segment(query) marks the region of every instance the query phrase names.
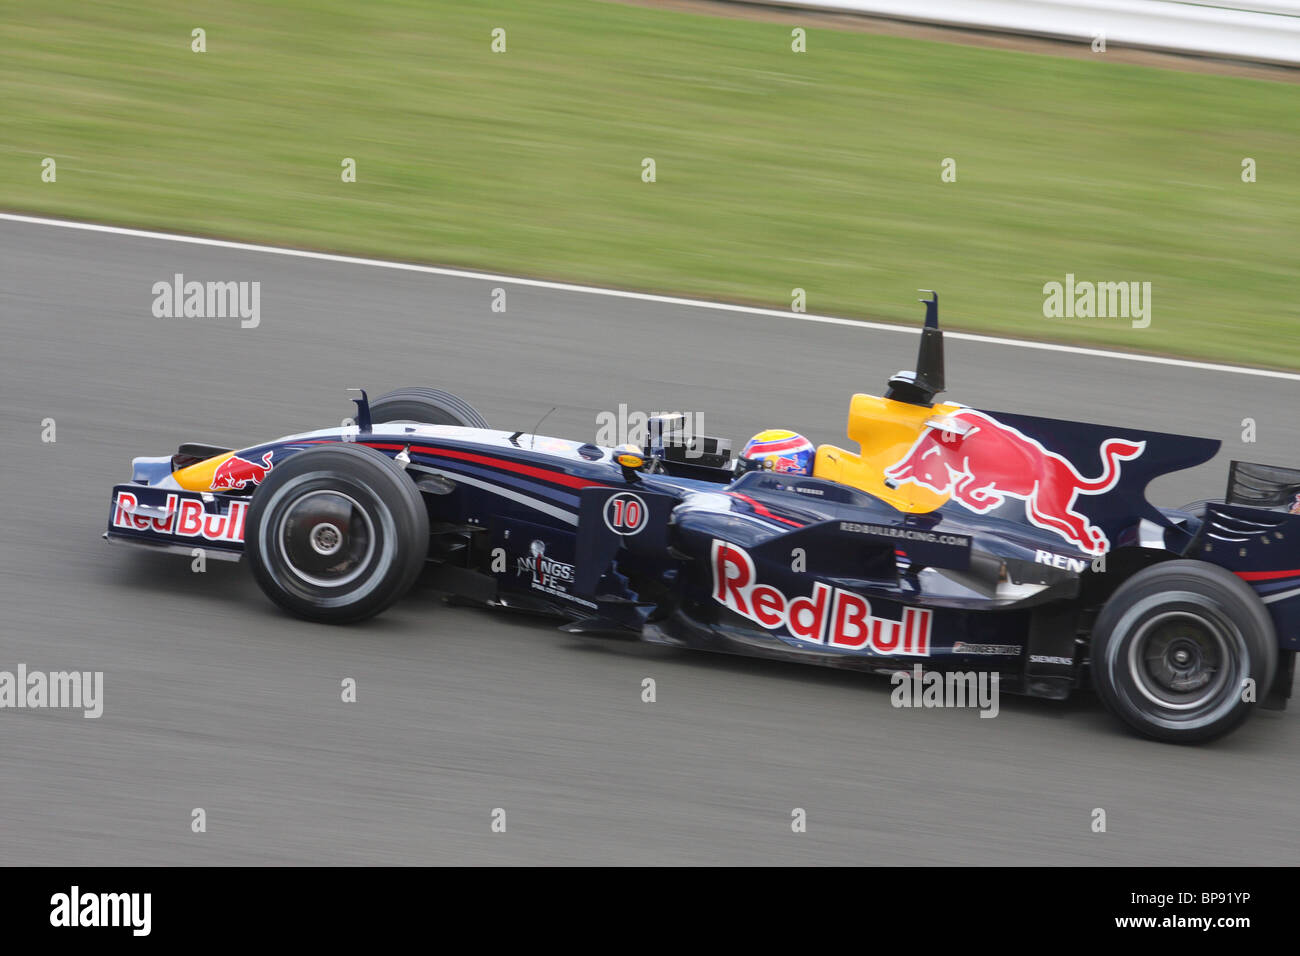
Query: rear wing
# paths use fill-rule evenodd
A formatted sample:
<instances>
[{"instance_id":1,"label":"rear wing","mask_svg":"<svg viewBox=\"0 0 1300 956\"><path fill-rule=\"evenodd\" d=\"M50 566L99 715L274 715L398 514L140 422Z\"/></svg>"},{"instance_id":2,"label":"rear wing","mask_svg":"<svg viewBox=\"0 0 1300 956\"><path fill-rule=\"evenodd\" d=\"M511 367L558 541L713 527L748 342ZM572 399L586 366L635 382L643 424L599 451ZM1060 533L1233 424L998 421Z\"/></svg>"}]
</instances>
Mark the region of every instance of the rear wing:
<instances>
[{"instance_id":1,"label":"rear wing","mask_svg":"<svg viewBox=\"0 0 1300 956\"><path fill-rule=\"evenodd\" d=\"M1265 508L1290 507L1300 503L1300 469L1290 468L1233 460L1230 465L1225 504Z\"/></svg>"}]
</instances>

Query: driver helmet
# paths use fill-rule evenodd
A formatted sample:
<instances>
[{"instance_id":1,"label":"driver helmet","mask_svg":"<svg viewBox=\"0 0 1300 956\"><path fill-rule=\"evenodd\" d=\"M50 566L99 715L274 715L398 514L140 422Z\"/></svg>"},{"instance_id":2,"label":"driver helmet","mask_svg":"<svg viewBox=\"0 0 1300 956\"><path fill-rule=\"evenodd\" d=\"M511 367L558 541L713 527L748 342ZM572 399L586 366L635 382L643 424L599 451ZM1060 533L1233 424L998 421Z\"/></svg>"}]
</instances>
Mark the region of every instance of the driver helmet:
<instances>
[{"instance_id":1,"label":"driver helmet","mask_svg":"<svg viewBox=\"0 0 1300 956\"><path fill-rule=\"evenodd\" d=\"M761 468L779 473L799 475L812 475L816 449L807 438L787 429L767 429L753 436L744 447L740 457L759 463Z\"/></svg>"}]
</instances>

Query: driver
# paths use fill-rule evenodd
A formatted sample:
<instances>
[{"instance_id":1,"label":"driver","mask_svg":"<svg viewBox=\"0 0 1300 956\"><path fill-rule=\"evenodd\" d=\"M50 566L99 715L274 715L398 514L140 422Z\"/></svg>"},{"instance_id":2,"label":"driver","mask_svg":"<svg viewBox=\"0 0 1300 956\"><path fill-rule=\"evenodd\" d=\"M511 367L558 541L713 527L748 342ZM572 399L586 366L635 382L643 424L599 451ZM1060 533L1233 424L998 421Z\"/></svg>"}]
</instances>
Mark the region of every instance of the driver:
<instances>
[{"instance_id":1,"label":"driver","mask_svg":"<svg viewBox=\"0 0 1300 956\"><path fill-rule=\"evenodd\" d=\"M741 457L751 462L758 468L786 474L803 475L812 475L816 449L809 440L793 431L782 429L768 429L757 434L748 441L742 450Z\"/></svg>"}]
</instances>

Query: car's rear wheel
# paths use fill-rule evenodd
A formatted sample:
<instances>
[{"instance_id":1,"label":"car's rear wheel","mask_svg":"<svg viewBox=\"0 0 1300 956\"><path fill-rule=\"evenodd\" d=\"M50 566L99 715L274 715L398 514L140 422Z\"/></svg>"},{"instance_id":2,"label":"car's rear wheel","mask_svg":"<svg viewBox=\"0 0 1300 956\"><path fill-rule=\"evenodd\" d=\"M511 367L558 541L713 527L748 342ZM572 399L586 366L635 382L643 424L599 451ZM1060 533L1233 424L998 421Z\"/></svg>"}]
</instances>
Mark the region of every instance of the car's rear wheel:
<instances>
[{"instance_id":1,"label":"car's rear wheel","mask_svg":"<svg viewBox=\"0 0 1300 956\"><path fill-rule=\"evenodd\" d=\"M1099 615L1092 636L1091 669L1097 691L1110 710L1139 734L1166 741L1197 742L1220 736L1238 726L1271 686L1278 656L1274 629L1268 611L1248 584L1222 568L1199 561L1177 560L1158 564L1138 572L1115 591Z\"/></svg>"},{"instance_id":2,"label":"car's rear wheel","mask_svg":"<svg viewBox=\"0 0 1300 956\"><path fill-rule=\"evenodd\" d=\"M384 394L370 403L372 422L377 423L405 422L450 425L487 429L489 425L480 413L462 399L452 393L428 387L406 387Z\"/></svg>"},{"instance_id":3,"label":"car's rear wheel","mask_svg":"<svg viewBox=\"0 0 1300 956\"><path fill-rule=\"evenodd\" d=\"M352 444L333 444L300 451L272 470L253 496L248 515L244 547L256 581L271 600L297 616L320 622L347 623L363 620L386 609L408 591L421 571L428 551L429 532L427 512L419 491L397 463L371 448Z\"/></svg>"}]
</instances>

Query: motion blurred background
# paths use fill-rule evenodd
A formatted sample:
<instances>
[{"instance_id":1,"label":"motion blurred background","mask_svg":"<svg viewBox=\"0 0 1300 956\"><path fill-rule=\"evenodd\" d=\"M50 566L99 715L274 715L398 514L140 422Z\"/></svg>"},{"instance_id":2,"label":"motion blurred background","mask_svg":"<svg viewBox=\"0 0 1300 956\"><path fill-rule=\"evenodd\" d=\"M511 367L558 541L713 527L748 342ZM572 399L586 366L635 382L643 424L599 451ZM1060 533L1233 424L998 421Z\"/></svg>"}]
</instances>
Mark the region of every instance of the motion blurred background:
<instances>
[{"instance_id":1,"label":"motion blurred background","mask_svg":"<svg viewBox=\"0 0 1300 956\"><path fill-rule=\"evenodd\" d=\"M1094 53L1089 28L1065 41L734 3L502 2L45 2L0 14L0 209L772 306L757 314L50 226L0 217L1 497L10 504L0 542L0 669L103 671L104 717L63 710L0 711L0 864L741 863L1130 865L1294 864L1300 708L1259 713L1244 730L1201 748L1165 747L1127 735L1089 693L1065 702L1005 697L996 721L966 709L894 709L889 682L838 671L561 635L547 622L444 605L427 589L359 628L322 628L275 612L243 566L119 550L101 543L112 485L129 477L132 455L167 455L185 440L243 445L337 421L353 412L346 386L438 385L470 400L494 426L594 439L599 413L613 408L702 410L708 432L738 440L773 425L843 442L845 401L914 361L916 337L857 325L789 320L792 289L806 289L808 311L918 324L917 287L940 289L946 327L1300 369L1294 270L1300 149L1295 68L1109 46ZM1221 491L1229 457L1297 465L1295 380L949 337L948 386L963 403L1221 438L1216 462L1163 478L1151 498L1172 506ZM154 317L152 287L174 276L262 283L263 323ZM1043 285L1072 273L1081 281L1152 282L1152 321L1045 318ZM490 832L495 807L509 808L509 835ZM808 810L808 832L791 832L792 807ZM341 679L357 679L357 703L340 700ZM509 289L509 313L492 310L495 287ZM646 675L659 683L653 707L640 698ZM1109 832L1093 832L1095 808L1109 813ZM206 810L208 831L192 831L193 809Z\"/></svg>"},{"instance_id":2,"label":"motion blurred background","mask_svg":"<svg viewBox=\"0 0 1300 956\"><path fill-rule=\"evenodd\" d=\"M788 308L795 288L806 289L808 311L912 323L915 288L943 289L948 327L1283 367L1300 367L1295 261L1300 201L1300 70L1093 48L1088 41L1021 41L795 10L717 3L629 3L570 0L530 3L375 0L128 4L49 0L4 18L0 64L0 208ZM1152 325L1136 330L1126 318L1045 318L1043 284L1076 279L1152 283ZM56 160L57 181L41 181L44 158ZM356 182L342 181L343 160L355 160ZM1256 181L1243 182L1244 160L1254 160ZM804 30L806 52L795 52L794 30ZM654 160L654 182L643 180L644 160ZM956 181L940 177L947 158Z\"/></svg>"}]
</instances>

